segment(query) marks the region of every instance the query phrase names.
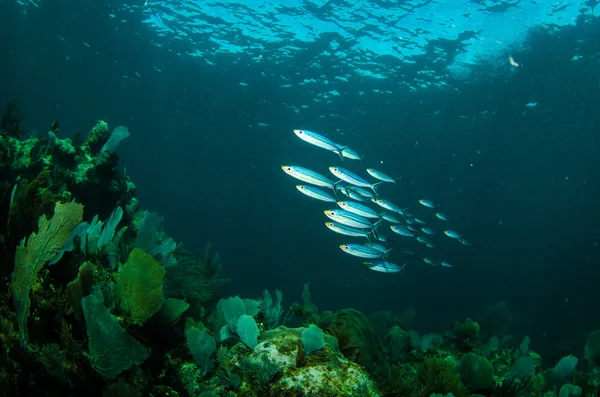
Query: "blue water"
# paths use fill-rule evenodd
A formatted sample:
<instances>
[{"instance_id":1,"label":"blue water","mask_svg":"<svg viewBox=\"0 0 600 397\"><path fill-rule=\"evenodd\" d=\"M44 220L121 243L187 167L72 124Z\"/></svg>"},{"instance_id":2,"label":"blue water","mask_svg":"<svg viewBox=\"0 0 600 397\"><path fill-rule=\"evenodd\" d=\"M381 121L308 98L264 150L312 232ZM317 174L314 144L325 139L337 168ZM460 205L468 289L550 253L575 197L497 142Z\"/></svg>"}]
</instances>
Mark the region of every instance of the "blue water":
<instances>
[{"instance_id":1,"label":"blue water","mask_svg":"<svg viewBox=\"0 0 600 397\"><path fill-rule=\"evenodd\" d=\"M303 283L310 282L313 299L321 309L353 307L370 313L382 309L399 312L409 305L417 306L417 329L441 330L459 318L482 316L486 304L507 300L515 318L515 335L530 335L535 349L557 355L580 351L586 333L600 325L595 315L600 272L599 187L600 21L582 0L562 5L547 1L506 3L452 2L453 7L430 1L313 1L245 2L140 1L132 2L51 1L15 2L0 1L0 66L0 104L16 99L27 114L25 128L43 135L53 120L60 119L62 136L85 135L98 119L128 127L132 135L119 147L120 166L136 183L141 206L164 215L167 232L198 254L209 240L220 252L230 281L222 295L256 296L265 288L283 290L287 303L299 300ZM414 258L395 253L394 262L409 261L404 275L373 273L336 247L349 240L324 228L326 204L313 201L295 191L296 182L281 171L281 164L302 165L327 175L327 166L340 165L336 156L299 141L292 132L295 127L317 131L366 155L364 164L403 178L398 187L384 186L381 195L411 209L438 230L440 222L416 201L424 197L438 202L452 219L452 229L462 231L474 246L465 247L441 235L437 256L454 264L452 269L428 266L419 259L427 253L410 241L400 245L417 252ZM358 163L348 166L360 173Z\"/></svg>"}]
</instances>

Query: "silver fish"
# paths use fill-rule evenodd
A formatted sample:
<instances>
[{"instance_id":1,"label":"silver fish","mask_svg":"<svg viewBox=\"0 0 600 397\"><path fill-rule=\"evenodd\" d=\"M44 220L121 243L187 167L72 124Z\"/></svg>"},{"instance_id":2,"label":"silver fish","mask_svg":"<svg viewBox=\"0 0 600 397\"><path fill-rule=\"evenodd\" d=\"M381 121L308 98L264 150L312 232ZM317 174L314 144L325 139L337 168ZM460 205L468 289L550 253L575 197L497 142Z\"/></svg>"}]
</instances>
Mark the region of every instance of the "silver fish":
<instances>
[{"instance_id":1,"label":"silver fish","mask_svg":"<svg viewBox=\"0 0 600 397\"><path fill-rule=\"evenodd\" d=\"M374 234L374 230L363 230L347 226L334 222L326 222L325 225L331 230L339 234L345 235L353 237L362 237L366 238L370 240L370 237Z\"/></svg>"},{"instance_id":2,"label":"silver fish","mask_svg":"<svg viewBox=\"0 0 600 397\"><path fill-rule=\"evenodd\" d=\"M385 260L373 260L366 262L362 263L371 270L384 273L398 273L398 272L402 273L406 265L406 263L402 266L396 265L398 264L391 263Z\"/></svg>"},{"instance_id":3,"label":"silver fish","mask_svg":"<svg viewBox=\"0 0 600 397\"><path fill-rule=\"evenodd\" d=\"M297 166L282 165L281 167L286 173L294 178L313 185L332 188L337 184L328 178L318 173L303 167Z\"/></svg>"},{"instance_id":4,"label":"silver fish","mask_svg":"<svg viewBox=\"0 0 600 397\"><path fill-rule=\"evenodd\" d=\"M435 232L430 228L426 227L422 227L421 230L424 233L430 235L435 235Z\"/></svg>"},{"instance_id":5,"label":"silver fish","mask_svg":"<svg viewBox=\"0 0 600 397\"><path fill-rule=\"evenodd\" d=\"M442 213L436 211L435 216L438 218L444 221L448 221L451 219L448 216Z\"/></svg>"},{"instance_id":6,"label":"silver fish","mask_svg":"<svg viewBox=\"0 0 600 397\"><path fill-rule=\"evenodd\" d=\"M462 235L457 232L456 232L452 230L444 230L444 234L451 238L456 239L461 239L462 237Z\"/></svg>"},{"instance_id":7,"label":"silver fish","mask_svg":"<svg viewBox=\"0 0 600 397\"><path fill-rule=\"evenodd\" d=\"M379 199L372 199L373 202L377 204L383 208L393 212L399 213L399 214L404 216L404 211L407 209L404 209L404 210L391 202L387 200Z\"/></svg>"},{"instance_id":8,"label":"silver fish","mask_svg":"<svg viewBox=\"0 0 600 397\"><path fill-rule=\"evenodd\" d=\"M344 225L356 228L362 228L371 229L375 227L368 219L358 215L345 210L337 209L324 210L325 215L334 221Z\"/></svg>"},{"instance_id":9,"label":"silver fish","mask_svg":"<svg viewBox=\"0 0 600 397\"><path fill-rule=\"evenodd\" d=\"M397 182L401 180L401 178L395 179L385 174L384 173L372 168L367 168L366 170L372 177L381 181L386 182L397 184Z\"/></svg>"},{"instance_id":10,"label":"silver fish","mask_svg":"<svg viewBox=\"0 0 600 397\"><path fill-rule=\"evenodd\" d=\"M378 193L376 189L379 184L384 183L382 182L372 184L368 182L363 178L348 170L340 167L335 167L333 166L328 168L332 174L338 178L352 185L360 187L367 188L371 189L376 195Z\"/></svg>"},{"instance_id":11,"label":"silver fish","mask_svg":"<svg viewBox=\"0 0 600 397\"><path fill-rule=\"evenodd\" d=\"M438 205L433 202L434 201L423 199L418 200L418 202L424 206L428 207L429 208L437 209L438 207Z\"/></svg>"},{"instance_id":12,"label":"silver fish","mask_svg":"<svg viewBox=\"0 0 600 397\"><path fill-rule=\"evenodd\" d=\"M365 243L364 245L368 247L372 248L381 252L382 253L387 254L393 250L393 248L388 248L378 243Z\"/></svg>"},{"instance_id":13,"label":"silver fish","mask_svg":"<svg viewBox=\"0 0 600 397\"><path fill-rule=\"evenodd\" d=\"M466 246L471 246L472 244L465 239L464 238L460 238L459 241L462 244Z\"/></svg>"},{"instance_id":14,"label":"silver fish","mask_svg":"<svg viewBox=\"0 0 600 397\"><path fill-rule=\"evenodd\" d=\"M365 202L366 202L366 198L355 192L354 189L350 189L350 187L337 187L337 190L341 191L344 195L356 201Z\"/></svg>"},{"instance_id":15,"label":"silver fish","mask_svg":"<svg viewBox=\"0 0 600 397\"><path fill-rule=\"evenodd\" d=\"M365 157L358 154L358 153L351 149L347 147L346 147L342 149L341 150L341 155L346 158L353 160L358 160L362 162L362 158Z\"/></svg>"},{"instance_id":16,"label":"silver fish","mask_svg":"<svg viewBox=\"0 0 600 397\"><path fill-rule=\"evenodd\" d=\"M449 262L445 261L443 261L443 260L439 262L439 265L443 267L451 268L453 267Z\"/></svg>"},{"instance_id":17,"label":"silver fish","mask_svg":"<svg viewBox=\"0 0 600 397\"><path fill-rule=\"evenodd\" d=\"M337 200L330 194L318 188L312 186L306 185L297 185L296 188L302 193L310 197L321 201L330 202L336 202Z\"/></svg>"},{"instance_id":18,"label":"silver fish","mask_svg":"<svg viewBox=\"0 0 600 397\"><path fill-rule=\"evenodd\" d=\"M389 213L385 212L384 212L382 216L383 219L391 223L397 224L400 223L400 219L399 221L396 217Z\"/></svg>"},{"instance_id":19,"label":"silver fish","mask_svg":"<svg viewBox=\"0 0 600 397\"><path fill-rule=\"evenodd\" d=\"M348 186L347 189L367 199L372 199L375 197L374 194L360 187L354 186Z\"/></svg>"},{"instance_id":20,"label":"silver fish","mask_svg":"<svg viewBox=\"0 0 600 397\"><path fill-rule=\"evenodd\" d=\"M430 240L423 236L420 236L416 237L416 240L420 243L425 244L430 243Z\"/></svg>"},{"instance_id":21,"label":"silver fish","mask_svg":"<svg viewBox=\"0 0 600 397\"><path fill-rule=\"evenodd\" d=\"M343 244L338 247L345 252L351 255L363 258L372 259L385 258L385 254L377 250L363 245L357 244Z\"/></svg>"},{"instance_id":22,"label":"silver fish","mask_svg":"<svg viewBox=\"0 0 600 397\"><path fill-rule=\"evenodd\" d=\"M390 225L390 229L394 232L402 236L414 238L415 237L414 233L409 230L405 227L401 225Z\"/></svg>"},{"instance_id":23,"label":"silver fish","mask_svg":"<svg viewBox=\"0 0 600 397\"><path fill-rule=\"evenodd\" d=\"M299 129L295 129L294 132L299 138L308 143L313 145L338 154L343 162L343 157L341 151L344 147L336 143L322 135L311 131Z\"/></svg>"},{"instance_id":24,"label":"silver fish","mask_svg":"<svg viewBox=\"0 0 600 397\"><path fill-rule=\"evenodd\" d=\"M371 208L359 203L350 201L338 201L337 203L341 208L345 210L367 218L371 218L380 219L380 215Z\"/></svg>"}]
</instances>

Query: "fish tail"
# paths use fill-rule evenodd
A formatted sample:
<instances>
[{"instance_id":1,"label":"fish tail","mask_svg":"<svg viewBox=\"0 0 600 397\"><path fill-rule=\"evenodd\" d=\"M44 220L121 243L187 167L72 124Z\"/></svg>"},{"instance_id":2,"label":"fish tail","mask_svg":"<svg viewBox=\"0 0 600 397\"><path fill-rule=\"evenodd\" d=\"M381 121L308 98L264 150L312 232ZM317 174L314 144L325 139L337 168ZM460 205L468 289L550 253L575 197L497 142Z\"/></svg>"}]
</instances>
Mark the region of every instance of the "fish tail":
<instances>
[{"instance_id":1,"label":"fish tail","mask_svg":"<svg viewBox=\"0 0 600 397\"><path fill-rule=\"evenodd\" d=\"M399 187L398 182L400 182L402 179L402 177L400 177L396 179L394 179L393 183L397 186L395 187Z\"/></svg>"},{"instance_id":2,"label":"fish tail","mask_svg":"<svg viewBox=\"0 0 600 397\"><path fill-rule=\"evenodd\" d=\"M375 226L371 231L370 233L372 234L374 239L378 241L379 241L379 237Z\"/></svg>"},{"instance_id":3,"label":"fish tail","mask_svg":"<svg viewBox=\"0 0 600 397\"><path fill-rule=\"evenodd\" d=\"M344 162L343 153L342 155L343 148L342 151L334 151L334 153L338 154L342 162Z\"/></svg>"},{"instance_id":4,"label":"fish tail","mask_svg":"<svg viewBox=\"0 0 600 397\"><path fill-rule=\"evenodd\" d=\"M360 157L360 163L361 167L364 167L363 161L364 155L363 155L361 156Z\"/></svg>"},{"instance_id":5,"label":"fish tail","mask_svg":"<svg viewBox=\"0 0 600 397\"><path fill-rule=\"evenodd\" d=\"M373 230L376 230L383 221L383 220L381 217L373 226Z\"/></svg>"},{"instance_id":6,"label":"fish tail","mask_svg":"<svg viewBox=\"0 0 600 397\"><path fill-rule=\"evenodd\" d=\"M335 195L336 202L339 201L338 190L336 187L337 183L338 183L340 182L336 182L333 187L334 197Z\"/></svg>"},{"instance_id":7,"label":"fish tail","mask_svg":"<svg viewBox=\"0 0 600 397\"><path fill-rule=\"evenodd\" d=\"M401 275L404 276L404 270L407 264L407 262L406 262L401 266L400 271Z\"/></svg>"},{"instance_id":8,"label":"fish tail","mask_svg":"<svg viewBox=\"0 0 600 397\"><path fill-rule=\"evenodd\" d=\"M371 185L371 188L377 197L379 196L379 194L377 188L380 185L384 183L385 182L378 182L376 183Z\"/></svg>"}]
</instances>

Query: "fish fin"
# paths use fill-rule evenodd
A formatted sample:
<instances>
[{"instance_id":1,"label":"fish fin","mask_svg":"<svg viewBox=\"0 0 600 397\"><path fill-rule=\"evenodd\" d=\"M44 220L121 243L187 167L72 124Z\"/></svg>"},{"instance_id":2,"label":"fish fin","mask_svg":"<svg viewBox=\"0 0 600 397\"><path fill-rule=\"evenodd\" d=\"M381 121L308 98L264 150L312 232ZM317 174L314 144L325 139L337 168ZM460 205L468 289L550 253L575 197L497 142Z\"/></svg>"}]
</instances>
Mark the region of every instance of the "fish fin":
<instances>
[{"instance_id":1,"label":"fish fin","mask_svg":"<svg viewBox=\"0 0 600 397\"><path fill-rule=\"evenodd\" d=\"M389 249L386 251L385 252L386 257L390 252L394 250L394 248L391 248Z\"/></svg>"},{"instance_id":2,"label":"fish fin","mask_svg":"<svg viewBox=\"0 0 600 397\"><path fill-rule=\"evenodd\" d=\"M370 187L378 198L379 194L377 188L380 185L386 182L378 182L374 184Z\"/></svg>"},{"instance_id":3,"label":"fish fin","mask_svg":"<svg viewBox=\"0 0 600 397\"><path fill-rule=\"evenodd\" d=\"M407 212L410 208L411 207L407 207L403 209L402 210L402 215L406 220L408 217L412 217L412 215L411 214Z\"/></svg>"},{"instance_id":4,"label":"fish fin","mask_svg":"<svg viewBox=\"0 0 600 397\"><path fill-rule=\"evenodd\" d=\"M382 223L383 219L381 217L373 226L373 230L376 230L381 223Z\"/></svg>"},{"instance_id":5,"label":"fish fin","mask_svg":"<svg viewBox=\"0 0 600 397\"><path fill-rule=\"evenodd\" d=\"M371 231L371 234L372 232L374 238L378 241L379 241L379 237L375 226Z\"/></svg>"},{"instance_id":6,"label":"fish fin","mask_svg":"<svg viewBox=\"0 0 600 397\"><path fill-rule=\"evenodd\" d=\"M339 201L338 190L336 186L337 184L336 182L333 187L334 197L335 195L336 202Z\"/></svg>"}]
</instances>

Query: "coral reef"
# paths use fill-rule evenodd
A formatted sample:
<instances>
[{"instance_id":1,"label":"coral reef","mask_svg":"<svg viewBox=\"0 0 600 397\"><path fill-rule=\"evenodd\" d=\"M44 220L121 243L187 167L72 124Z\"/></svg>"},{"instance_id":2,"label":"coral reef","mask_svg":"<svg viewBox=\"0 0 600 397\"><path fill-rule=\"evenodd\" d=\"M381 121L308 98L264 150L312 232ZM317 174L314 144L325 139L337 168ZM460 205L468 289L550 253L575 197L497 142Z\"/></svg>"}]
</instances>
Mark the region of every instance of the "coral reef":
<instances>
[{"instance_id":1,"label":"coral reef","mask_svg":"<svg viewBox=\"0 0 600 397\"><path fill-rule=\"evenodd\" d=\"M600 385L600 330L589 333L581 370L576 357L567 356L552 368L542 368L542 358L531 349L528 337L517 346L510 343L511 314L505 302L489 306L483 327L471 319L456 322L448 332L420 335L412 326L417 309L410 307L399 313L377 312L371 318L352 308L319 313L306 283L299 302L284 307L282 291L265 291L256 299L218 296L219 288L227 282L219 256L209 244L200 258L173 240L162 228L160 215L139 209L132 180L116 171L115 146L130 133L122 125L111 131L103 120L93 127L86 138L61 139L57 121L53 123L47 136L24 139L21 112L11 103L0 117L0 279L0 396L185 396L194 397L279 396L284 397L391 396L413 397L446 396L597 396Z\"/></svg>"}]
</instances>

